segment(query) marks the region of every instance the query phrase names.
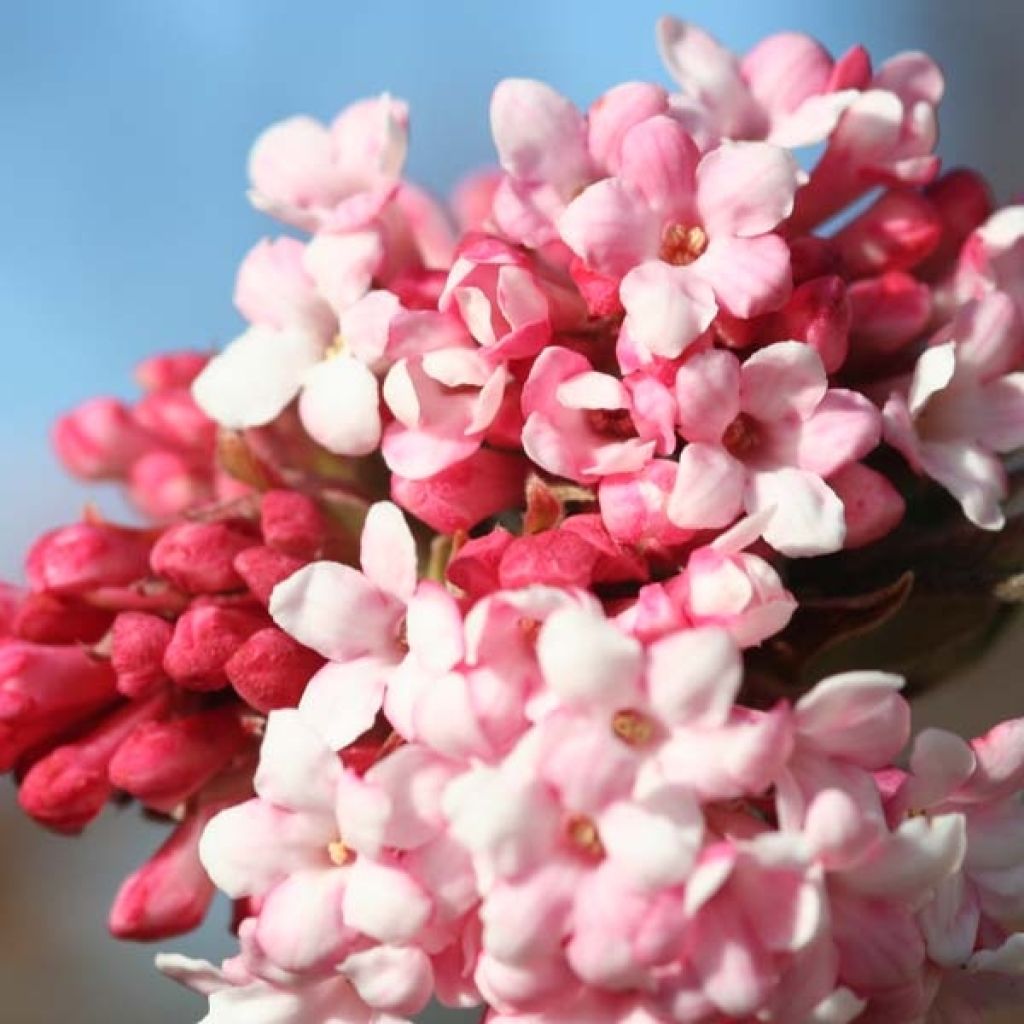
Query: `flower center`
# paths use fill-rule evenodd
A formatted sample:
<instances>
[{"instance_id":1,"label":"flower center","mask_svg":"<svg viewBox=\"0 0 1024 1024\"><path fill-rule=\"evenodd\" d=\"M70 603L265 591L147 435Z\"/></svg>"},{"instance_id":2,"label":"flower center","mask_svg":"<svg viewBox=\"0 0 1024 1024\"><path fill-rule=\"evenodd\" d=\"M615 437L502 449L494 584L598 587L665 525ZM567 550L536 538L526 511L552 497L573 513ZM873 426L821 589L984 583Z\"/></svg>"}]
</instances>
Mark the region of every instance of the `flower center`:
<instances>
[{"instance_id":1,"label":"flower center","mask_svg":"<svg viewBox=\"0 0 1024 1024\"><path fill-rule=\"evenodd\" d=\"M640 712L633 709L623 709L615 713L612 719L612 730L615 736L627 745L636 748L644 746L650 743L654 736L655 730L654 722L647 716Z\"/></svg>"},{"instance_id":2,"label":"flower center","mask_svg":"<svg viewBox=\"0 0 1024 1024\"><path fill-rule=\"evenodd\" d=\"M740 413L729 425L724 432L722 438L722 444L725 449L736 458L741 460L753 453L760 443L761 437L757 422L751 417L744 413Z\"/></svg>"},{"instance_id":3,"label":"flower center","mask_svg":"<svg viewBox=\"0 0 1024 1024\"><path fill-rule=\"evenodd\" d=\"M408 622L408 615L403 615L398 623L395 633L397 645L404 650L409 651Z\"/></svg>"},{"instance_id":4,"label":"flower center","mask_svg":"<svg viewBox=\"0 0 1024 1024\"><path fill-rule=\"evenodd\" d=\"M598 860L603 859L605 852L597 828L592 819L583 815L579 815L571 817L566 825L566 836L574 849L589 859Z\"/></svg>"},{"instance_id":5,"label":"flower center","mask_svg":"<svg viewBox=\"0 0 1024 1024\"><path fill-rule=\"evenodd\" d=\"M593 431L605 437L616 439L628 439L636 436L636 431L629 409L592 409L587 411L587 418L588 424Z\"/></svg>"},{"instance_id":6,"label":"flower center","mask_svg":"<svg viewBox=\"0 0 1024 1024\"><path fill-rule=\"evenodd\" d=\"M665 228L662 236L660 256L663 261L676 266L687 266L696 261L705 251L708 245L708 236L702 227L695 225L688 227L682 224L671 224Z\"/></svg>"},{"instance_id":7,"label":"flower center","mask_svg":"<svg viewBox=\"0 0 1024 1024\"><path fill-rule=\"evenodd\" d=\"M332 862L339 867L345 866L354 859L354 854L341 839L331 842L328 846L328 854Z\"/></svg>"},{"instance_id":8,"label":"flower center","mask_svg":"<svg viewBox=\"0 0 1024 1024\"><path fill-rule=\"evenodd\" d=\"M344 352L346 345L345 341L342 335L338 332L324 351L323 357L325 360L333 358L340 355Z\"/></svg>"}]
</instances>

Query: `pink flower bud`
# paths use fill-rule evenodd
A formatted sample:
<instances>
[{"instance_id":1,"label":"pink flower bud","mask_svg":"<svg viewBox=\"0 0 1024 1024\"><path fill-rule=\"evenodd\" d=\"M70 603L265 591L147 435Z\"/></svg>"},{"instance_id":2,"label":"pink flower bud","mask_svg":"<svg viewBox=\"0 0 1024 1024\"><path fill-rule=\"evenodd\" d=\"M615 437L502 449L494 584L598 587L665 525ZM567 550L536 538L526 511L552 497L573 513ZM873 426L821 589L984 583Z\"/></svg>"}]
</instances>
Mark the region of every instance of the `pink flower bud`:
<instances>
[{"instance_id":1,"label":"pink flower bud","mask_svg":"<svg viewBox=\"0 0 1024 1024\"><path fill-rule=\"evenodd\" d=\"M143 612L126 611L118 615L113 627L113 644L111 654L111 663L117 675L117 688L123 695L132 699L139 699L148 695L167 678L163 665L163 657L173 635L173 625L159 616Z\"/></svg>"},{"instance_id":2,"label":"pink flower bud","mask_svg":"<svg viewBox=\"0 0 1024 1024\"><path fill-rule=\"evenodd\" d=\"M229 684L224 667L237 649L255 632L269 624L266 615L249 608L242 608L213 604L193 604L176 623L172 639L165 652L163 661L164 669L179 685L192 690L205 691L221 689Z\"/></svg>"},{"instance_id":3,"label":"pink flower bud","mask_svg":"<svg viewBox=\"0 0 1024 1024\"><path fill-rule=\"evenodd\" d=\"M873 542L890 533L901 521L905 512L905 502L893 485L881 474L859 463L854 463L844 468L828 480L829 485L838 495L844 504L846 524L845 548L858 548Z\"/></svg>"},{"instance_id":4,"label":"pink flower bud","mask_svg":"<svg viewBox=\"0 0 1024 1024\"><path fill-rule=\"evenodd\" d=\"M149 575L149 553L152 542L149 532L99 523L84 522L47 532L37 540L27 556L26 571L31 587L37 591L51 591L61 594L76 594L102 587L125 586Z\"/></svg>"},{"instance_id":5,"label":"pink flower bud","mask_svg":"<svg viewBox=\"0 0 1024 1024\"><path fill-rule=\"evenodd\" d=\"M187 509L210 499L212 492L208 476L201 472L186 458L180 454L169 451L156 451L146 455L133 465L129 479L129 489L132 500L143 513L157 520L173 519Z\"/></svg>"},{"instance_id":6,"label":"pink flower bud","mask_svg":"<svg viewBox=\"0 0 1024 1024\"><path fill-rule=\"evenodd\" d=\"M594 317L613 317L623 314L623 308L619 294L619 280L600 273L590 268L578 257L574 257L569 268L573 279L586 303L589 314Z\"/></svg>"},{"instance_id":7,"label":"pink flower bud","mask_svg":"<svg viewBox=\"0 0 1024 1024\"><path fill-rule=\"evenodd\" d=\"M92 644L98 642L108 630L113 620L113 613L107 609L99 608L73 598L66 598L47 592L27 594L10 623L11 631L21 639L44 644ZM0 610L0 621L4 617Z\"/></svg>"},{"instance_id":8,"label":"pink flower bud","mask_svg":"<svg viewBox=\"0 0 1024 1024\"><path fill-rule=\"evenodd\" d=\"M962 246L970 234L990 216L994 208L994 201L989 185L981 175L969 169L962 168L949 171L924 189L924 194L932 204L943 226L942 237L937 247L918 269L918 273L930 279L939 276L953 266Z\"/></svg>"},{"instance_id":9,"label":"pink flower bud","mask_svg":"<svg viewBox=\"0 0 1024 1024\"><path fill-rule=\"evenodd\" d=\"M209 361L209 356L198 352L184 351L175 353L164 353L145 360L136 367L135 376L138 384L144 391L151 392L162 391L175 388L184 388L189 386Z\"/></svg>"},{"instance_id":10,"label":"pink flower bud","mask_svg":"<svg viewBox=\"0 0 1024 1024\"><path fill-rule=\"evenodd\" d=\"M234 567L234 559L240 552L258 542L246 524L241 521L203 523L182 523L168 528L153 547L151 561L152 570L186 592L197 594L212 594L241 589L243 581Z\"/></svg>"},{"instance_id":11,"label":"pink flower bud","mask_svg":"<svg viewBox=\"0 0 1024 1024\"><path fill-rule=\"evenodd\" d=\"M296 706L310 679L324 663L324 658L297 642L277 628L267 628L254 633L232 656L225 667L228 678L236 691L251 707L266 713L276 709Z\"/></svg>"},{"instance_id":12,"label":"pink flower bud","mask_svg":"<svg viewBox=\"0 0 1024 1024\"><path fill-rule=\"evenodd\" d=\"M481 537L470 539L451 557L446 570L448 580L472 598L478 598L499 589L501 585L500 572L501 560L515 538L503 528L498 527Z\"/></svg>"},{"instance_id":13,"label":"pink flower bud","mask_svg":"<svg viewBox=\"0 0 1024 1024\"><path fill-rule=\"evenodd\" d=\"M198 926L204 918L212 900L215 890L199 859L198 846L203 829L219 807L211 807L187 816L151 858L123 882L110 910L107 926L116 938L137 941L153 941L185 933Z\"/></svg>"},{"instance_id":14,"label":"pink flower bud","mask_svg":"<svg viewBox=\"0 0 1024 1024\"><path fill-rule=\"evenodd\" d=\"M937 246L942 234L942 224L932 205L918 193L907 190L891 190L886 192L867 210L844 227L835 237L846 270L851 276L860 277L896 270L908 270L924 260Z\"/></svg>"},{"instance_id":15,"label":"pink flower bud","mask_svg":"<svg viewBox=\"0 0 1024 1024\"><path fill-rule=\"evenodd\" d=\"M511 454L481 449L466 459L427 479L412 480L392 475L391 494L395 502L439 532L449 534L468 529L502 509L522 505L528 466L523 458Z\"/></svg>"},{"instance_id":16,"label":"pink flower bud","mask_svg":"<svg viewBox=\"0 0 1024 1024\"><path fill-rule=\"evenodd\" d=\"M212 451L215 443L217 426L199 408L188 390L179 388L155 392L143 398L135 407L134 413L137 420L151 435L170 447L178 447L188 451Z\"/></svg>"},{"instance_id":17,"label":"pink flower bud","mask_svg":"<svg viewBox=\"0 0 1024 1024\"><path fill-rule=\"evenodd\" d=\"M500 565L500 579L502 587L510 589L538 584L567 587L587 587L592 584L593 570L599 554L591 544L576 533L552 530L530 536L515 539L503 556Z\"/></svg>"},{"instance_id":18,"label":"pink flower bud","mask_svg":"<svg viewBox=\"0 0 1024 1024\"><path fill-rule=\"evenodd\" d=\"M802 340L807 342L820 356L826 372L835 373L846 360L851 311L846 288L841 278L833 275L807 281L796 288L785 308L767 319L764 341Z\"/></svg>"},{"instance_id":19,"label":"pink flower bud","mask_svg":"<svg viewBox=\"0 0 1024 1024\"><path fill-rule=\"evenodd\" d=\"M113 791L108 776L108 765L120 744L143 722L164 713L168 704L167 694L162 692L143 704L129 704L104 720L103 724L82 739L56 749L35 763L26 775L19 789L19 803L31 817L58 832L77 833L98 815Z\"/></svg>"},{"instance_id":20,"label":"pink flower bud","mask_svg":"<svg viewBox=\"0 0 1024 1024\"><path fill-rule=\"evenodd\" d=\"M109 398L96 398L84 403L57 421L52 432L52 439L57 455L69 472L83 479L119 479L125 476L134 462L153 446L154 441L136 419L132 410L120 401Z\"/></svg>"},{"instance_id":21,"label":"pink flower bud","mask_svg":"<svg viewBox=\"0 0 1024 1024\"><path fill-rule=\"evenodd\" d=\"M12 633L18 612L26 596L17 588L9 584L0 582L0 639L8 636Z\"/></svg>"},{"instance_id":22,"label":"pink flower bud","mask_svg":"<svg viewBox=\"0 0 1024 1024\"><path fill-rule=\"evenodd\" d=\"M233 705L162 721L147 721L134 730L119 747L110 762L108 776L111 783L158 811L169 812L189 798L226 767L245 745L247 737L240 722L238 706Z\"/></svg>"},{"instance_id":23,"label":"pink flower bud","mask_svg":"<svg viewBox=\"0 0 1024 1024\"><path fill-rule=\"evenodd\" d=\"M254 597L264 605L268 604L274 587L304 566L304 561L268 547L257 545L246 549L237 555L234 562L234 567Z\"/></svg>"},{"instance_id":24,"label":"pink flower bud","mask_svg":"<svg viewBox=\"0 0 1024 1024\"><path fill-rule=\"evenodd\" d=\"M261 504L261 528L264 542L272 548L299 559L311 560L317 557L325 540L325 528L322 516L316 502L304 495L294 491L278 490L264 493Z\"/></svg>"},{"instance_id":25,"label":"pink flower bud","mask_svg":"<svg viewBox=\"0 0 1024 1024\"><path fill-rule=\"evenodd\" d=\"M932 312L932 300L929 288L910 275L902 272L891 272L878 277L867 278L853 283L848 292L852 313L851 335L852 356L857 365L872 357L881 359L901 349L921 334L927 326Z\"/></svg>"}]
</instances>

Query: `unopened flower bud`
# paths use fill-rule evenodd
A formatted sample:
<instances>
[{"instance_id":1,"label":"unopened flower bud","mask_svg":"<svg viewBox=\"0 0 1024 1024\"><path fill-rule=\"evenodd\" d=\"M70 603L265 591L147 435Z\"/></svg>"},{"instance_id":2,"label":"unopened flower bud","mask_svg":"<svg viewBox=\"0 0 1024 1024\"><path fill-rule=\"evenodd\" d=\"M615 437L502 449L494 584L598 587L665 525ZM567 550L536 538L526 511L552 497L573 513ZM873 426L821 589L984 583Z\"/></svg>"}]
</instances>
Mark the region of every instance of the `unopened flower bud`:
<instances>
[{"instance_id":1,"label":"unopened flower bud","mask_svg":"<svg viewBox=\"0 0 1024 1024\"><path fill-rule=\"evenodd\" d=\"M321 656L301 645L276 627L271 627L256 632L244 642L227 663L225 669L232 686L251 707L266 713L276 709L296 706L309 680L325 662Z\"/></svg>"},{"instance_id":2,"label":"unopened flower bud","mask_svg":"<svg viewBox=\"0 0 1024 1024\"><path fill-rule=\"evenodd\" d=\"M151 561L152 570L181 589L194 594L214 594L240 589L244 583L234 567L234 559L239 553L257 542L252 532L240 520L231 522L183 523L168 528L153 547Z\"/></svg>"},{"instance_id":3,"label":"unopened flower bud","mask_svg":"<svg viewBox=\"0 0 1024 1024\"><path fill-rule=\"evenodd\" d=\"M412 480L393 475L391 485L392 498L395 502L439 532L449 534L468 529L504 508L522 504L528 465L520 456L485 449L481 449L468 458L426 479Z\"/></svg>"},{"instance_id":4,"label":"unopened flower bud","mask_svg":"<svg viewBox=\"0 0 1024 1024\"><path fill-rule=\"evenodd\" d=\"M31 587L37 591L51 591L61 594L76 594L102 587L124 586L144 578L149 574L149 554L152 542L149 532L99 523L83 522L48 532L36 541L27 556L26 571Z\"/></svg>"},{"instance_id":5,"label":"unopened flower bud","mask_svg":"<svg viewBox=\"0 0 1024 1024\"><path fill-rule=\"evenodd\" d=\"M98 816L113 790L107 774L109 762L121 743L143 722L160 715L166 710L168 699L164 692L141 704L129 704L104 720L103 724L81 739L56 749L35 763L26 775L19 789L19 803L26 812L36 820L58 832L77 833Z\"/></svg>"},{"instance_id":6,"label":"unopened flower bud","mask_svg":"<svg viewBox=\"0 0 1024 1024\"><path fill-rule=\"evenodd\" d=\"M884 537L899 525L905 512L905 501L894 486L881 474L859 463L854 463L842 469L836 474L829 478L829 485L843 501L845 513L846 529L845 548L858 548Z\"/></svg>"},{"instance_id":7,"label":"unopened flower bud","mask_svg":"<svg viewBox=\"0 0 1024 1024\"><path fill-rule=\"evenodd\" d=\"M138 403L134 410L135 418L152 436L167 446L189 450L212 451L215 445L216 425L199 409L187 388L165 390L149 394Z\"/></svg>"},{"instance_id":8,"label":"unopened flower bud","mask_svg":"<svg viewBox=\"0 0 1024 1024\"><path fill-rule=\"evenodd\" d=\"M201 691L221 689L228 685L225 667L230 658L251 635L268 624L267 616L252 609L211 604L194 605L176 622L172 639L165 652L163 661L164 669L178 684L186 688Z\"/></svg>"},{"instance_id":9,"label":"unopened flower bud","mask_svg":"<svg viewBox=\"0 0 1024 1024\"><path fill-rule=\"evenodd\" d=\"M140 387L147 392L162 391L174 388L188 387L209 361L209 356L198 352L184 351L172 353L164 353L145 360L136 367L135 376Z\"/></svg>"},{"instance_id":10,"label":"unopened flower bud","mask_svg":"<svg viewBox=\"0 0 1024 1024\"><path fill-rule=\"evenodd\" d=\"M855 365L888 356L907 345L921 334L927 326L932 312L932 300L929 288L908 273L896 271L876 277L866 278L851 284L848 293L852 312L851 335L851 358Z\"/></svg>"},{"instance_id":11,"label":"unopened flower bud","mask_svg":"<svg viewBox=\"0 0 1024 1024\"><path fill-rule=\"evenodd\" d=\"M176 452L162 450L149 453L133 465L129 478L129 488L132 501L147 515L156 520L165 520L173 518L185 510L210 499L212 491L208 477L197 469L187 458Z\"/></svg>"},{"instance_id":12,"label":"unopened flower bud","mask_svg":"<svg viewBox=\"0 0 1024 1024\"><path fill-rule=\"evenodd\" d=\"M161 721L147 721L134 730L119 747L110 762L108 774L111 783L155 810L169 812L189 798L228 765L245 744L247 736L240 723L237 705L233 705Z\"/></svg>"},{"instance_id":13,"label":"unopened flower bud","mask_svg":"<svg viewBox=\"0 0 1024 1024\"><path fill-rule=\"evenodd\" d=\"M117 688L123 695L132 699L142 698L157 688L168 677L163 667L163 658L173 634L173 626L166 620L151 613L129 611L119 614L113 625L111 663L117 676Z\"/></svg>"},{"instance_id":14,"label":"unopened flower bud","mask_svg":"<svg viewBox=\"0 0 1024 1024\"><path fill-rule=\"evenodd\" d=\"M274 587L304 566L304 561L265 546L252 546L241 552L236 556L234 564L236 570L254 597L264 605L268 605Z\"/></svg>"},{"instance_id":15,"label":"unopened flower bud","mask_svg":"<svg viewBox=\"0 0 1024 1024\"><path fill-rule=\"evenodd\" d=\"M69 472L83 479L119 479L125 476L134 462L153 446L154 441L135 417L133 411L122 402L111 398L96 398L84 403L57 421L52 432L52 439L57 455Z\"/></svg>"},{"instance_id":16,"label":"unopened flower bud","mask_svg":"<svg viewBox=\"0 0 1024 1024\"><path fill-rule=\"evenodd\" d=\"M324 521L316 502L304 495L294 491L276 490L263 494L261 505L261 528L264 541L270 547L298 559L311 560L317 557L325 539Z\"/></svg>"},{"instance_id":17,"label":"unopened flower bud","mask_svg":"<svg viewBox=\"0 0 1024 1024\"><path fill-rule=\"evenodd\" d=\"M98 642L108 630L113 620L113 613L106 609L95 607L81 600L69 597L62 597L48 592L28 593L17 609L10 623L10 630L21 639L44 644L92 644ZM0 627L3 616L0 610Z\"/></svg>"},{"instance_id":18,"label":"unopened flower bud","mask_svg":"<svg viewBox=\"0 0 1024 1024\"><path fill-rule=\"evenodd\" d=\"M202 812L189 814L175 829L155 854L123 882L110 909L107 926L115 937L135 941L155 941L188 932L202 923L216 890L199 860L198 845L203 829L217 808L211 808Z\"/></svg>"}]
</instances>

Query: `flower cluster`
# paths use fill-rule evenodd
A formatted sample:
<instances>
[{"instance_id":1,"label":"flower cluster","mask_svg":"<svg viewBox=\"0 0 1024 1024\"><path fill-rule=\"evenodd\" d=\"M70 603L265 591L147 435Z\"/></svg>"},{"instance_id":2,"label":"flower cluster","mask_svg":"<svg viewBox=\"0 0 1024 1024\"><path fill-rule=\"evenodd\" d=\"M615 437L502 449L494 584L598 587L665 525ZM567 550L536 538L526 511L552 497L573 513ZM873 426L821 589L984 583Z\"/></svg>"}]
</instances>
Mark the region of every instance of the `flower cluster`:
<instances>
[{"instance_id":1,"label":"flower cluster","mask_svg":"<svg viewBox=\"0 0 1024 1024\"><path fill-rule=\"evenodd\" d=\"M19 772L21 805L48 826L78 830L117 792L179 822L167 844L120 891L110 922L118 935L154 939L201 919L215 886L235 901L240 953L219 967L166 954L161 968L210 998L208 1024L398 1024L436 998L453 1007L482 1006L487 1024L905 1024L974 1019L985 1006L1024 1001L1024 719L1003 723L972 743L937 729L912 737L903 677L845 655L844 670L821 679L812 658L826 646L899 620L921 594L935 630L936 597L958 587L979 619L1019 591L1020 565L976 538L1014 531L1010 453L1024 446L1024 206L995 211L984 180L966 169L941 174L934 150L943 76L923 53L903 53L876 68L860 46L837 58L802 34L773 35L739 59L695 26L663 18L657 40L674 87L629 81L582 110L541 81L506 80L495 89L490 115L500 168L467 179L447 210L403 177L409 111L388 94L353 104L328 125L300 116L271 127L254 145L249 168L253 205L306 234L263 240L241 262L234 298L248 328L217 355L162 357L143 367L141 403L90 402L59 424L57 448L79 476L120 480L157 527L129 529L88 518L43 537L28 556L29 591L0 591L0 768Z\"/></svg>"}]
</instances>

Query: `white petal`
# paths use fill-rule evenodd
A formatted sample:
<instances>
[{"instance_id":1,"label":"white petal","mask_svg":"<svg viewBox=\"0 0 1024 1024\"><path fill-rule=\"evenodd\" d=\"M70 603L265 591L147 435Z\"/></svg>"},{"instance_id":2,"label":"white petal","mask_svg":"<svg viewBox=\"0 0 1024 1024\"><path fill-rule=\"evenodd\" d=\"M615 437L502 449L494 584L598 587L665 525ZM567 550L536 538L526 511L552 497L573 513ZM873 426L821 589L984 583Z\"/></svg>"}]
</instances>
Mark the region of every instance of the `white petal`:
<instances>
[{"instance_id":1,"label":"white petal","mask_svg":"<svg viewBox=\"0 0 1024 1024\"><path fill-rule=\"evenodd\" d=\"M320 361L308 371L300 399L299 412L303 425L312 438L333 453L352 457L370 454L379 446L381 434L378 381L372 372L358 360L346 354Z\"/></svg>"}]
</instances>

